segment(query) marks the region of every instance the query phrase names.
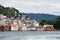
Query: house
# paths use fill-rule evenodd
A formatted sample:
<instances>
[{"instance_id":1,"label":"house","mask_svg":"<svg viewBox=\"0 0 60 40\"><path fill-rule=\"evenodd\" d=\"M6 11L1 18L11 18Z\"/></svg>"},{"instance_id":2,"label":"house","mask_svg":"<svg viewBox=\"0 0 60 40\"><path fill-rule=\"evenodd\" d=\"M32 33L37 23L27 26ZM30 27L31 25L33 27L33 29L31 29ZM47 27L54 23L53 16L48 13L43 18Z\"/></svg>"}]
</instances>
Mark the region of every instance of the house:
<instances>
[{"instance_id":1,"label":"house","mask_svg":"<svg viewBox=\"0 0 60 40\"><path fill-rule=\"evenodd\" d=\"M0 25L0 31L4 31L4 26L2 25Z\"/></svg>"},{"instance_id":2,"label":"house","mask_svg":"<svg viewBox=\"0 0 60 40\"><path fill-rule=\"evenodd\" d=\"M11 26L9 25L5 25L4 27L4 31L11 31Z\"/></svg>"},{"instance_id":3,"label":"house","mask_svg":"<svg viewBox=\"0 0 60 40\"><path fill-rule=\"evenodd\" d=\"M25 22L21 19L20 18L18 29L19 31L23 30L26 30Z\"/></svg>"},{"instance_id":4,"label":"house","mask_svg":"<svg viewBox=\"0 0 60 40\"><path fill-rule=\"evenodd\" d=\"M0 14L0 30L3 31L4 31L5 23L6 20L4 19L7 17L2 14Z\"/></svg>"},{"instance_id":5,"label":"house","mask_svg":"<svg viewBox=\"0 0 60 40\"><path fill-rule=\"evenodd\" d=\"M41 25L35 28L37 29L35 30L39 31L43 31L43 27Z\"/></svg>"},{"instance_id":6,"label":"house","mask_svg":"<svg viewBox=\"0 0 60 40\"><path fill-rule=\"evenodd\" d=\"M34 27L38 27L39 26L39 22L38 22L35 20L33 20L33 25Z\"/></svg>"},{"instance_id":7,"label":"house","mask_svg":"<svg viewBox=\"0 0 60 40\"><path fill-rule=\"evenodd\" d=\"M0 19L1 19L8 18L2 14L0 14Z\"/></svg>"},{"instance_id":8,"label":"house","mask_svg":"<svg viewBox=\"0 0 60 40\"><path fill-rule=\"evenodd\" d=\"M20 26L18 26L18 31L22 31L22 27Z\"/></svg>"},{"instance_id":9,"label":"house","mask_svg":"<svg viewBox=\"0 0 60 40\"><path fill-rule=\"evenodd\" d=\"M14 30L18 30L18 23L16 22L19 22L15 19L14 19L12 20L11 21L11 31Z\"/></svg>"},{"instance_id":10,"label":"house","mask_svg":"<svg viewBox=\"0 0 60 40\"><path fill-rule=\"evenodd\" d=\"M3 19L3 16L5 15L1 14L0 15L0 19Z\"/></svg>"},{"instance_id":11,"label":"house","mask_svg":"<svg viewBox=\"0 0 60 40\"><path fill-rule=\"evenodd\" d=\"M45 31L54 31L54 29L53 25L43 25L44 32Z\"/></svg>"},{"instance_id":12,"label":"house","mask_svg":"<svg viewBox=\"0 0 60 40\"><path fill-rule=\"evenodd\" d=\"M27 20L26 23L27 30L37 30L36 27L39 27L39 23L35 20Z\"/></svg>"}]
</instances>

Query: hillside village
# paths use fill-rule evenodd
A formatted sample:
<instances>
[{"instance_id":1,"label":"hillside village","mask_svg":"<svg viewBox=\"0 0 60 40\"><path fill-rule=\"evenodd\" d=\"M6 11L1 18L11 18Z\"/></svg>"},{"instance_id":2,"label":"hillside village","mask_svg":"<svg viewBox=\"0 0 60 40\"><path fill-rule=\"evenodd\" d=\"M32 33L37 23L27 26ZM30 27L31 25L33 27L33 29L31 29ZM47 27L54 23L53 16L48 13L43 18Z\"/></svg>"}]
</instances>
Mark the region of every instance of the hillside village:
<instances>
[{"instance_id":1,"label":"hillside village","mask_svg":"<svg viewBox=\"0 0 60 40\"><path fill-rule=\"evenodd\" d=\"M54 31L55 30L53 26L54 25L42 25L44 26L38 24L40 23L36 20L32 20L29 18L26 19L24 14L21 18L22 19L18 18L13 18L15 17L8 18L2 14L0 14L0 31L11 31L15 30L16 31Z\"/></svg>"},{"instance_id":2,"label":"hillside village","mask_svg":"<svg viewBox=\"0 0 60 40\"><path fill-rule=\"evenodd\" d=\"M59 15L56 19L52 20L49 20L49 21L45 19L41 20L38 20L32 19L29 17L28 17L26 13L22 12L21 12L15 8L11 7L5 7L0 5L0 31L10 31L15 30L20 31L24 30L24 31L28 30L32 30L37 31L35 30L41 31L39 30L45 31L49 31L60 30L60 17Z\"/></svg>"}]
</instances>

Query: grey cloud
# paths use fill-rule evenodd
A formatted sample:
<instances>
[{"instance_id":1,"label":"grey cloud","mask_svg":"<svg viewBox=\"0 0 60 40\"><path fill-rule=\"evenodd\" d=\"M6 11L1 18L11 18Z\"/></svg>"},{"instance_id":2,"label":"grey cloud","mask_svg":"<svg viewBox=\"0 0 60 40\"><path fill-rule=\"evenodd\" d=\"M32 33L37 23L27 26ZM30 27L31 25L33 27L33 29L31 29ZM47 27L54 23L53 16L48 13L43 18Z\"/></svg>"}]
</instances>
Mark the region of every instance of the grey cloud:
<instances>
[{"instance_id":1,"label":"grey cloud","mask_svg":"<svg viewBox=\"0 0 60 40\"><path fill-rule=\"evenodd\" d=\"M56 12L55 14L58 15L58 14L60 15L59 13L57 13L57 12L60 12L60 0L4 0L5 1L1 0L1 2L0 3L1 5L6 6L6 7L9 6L9 7L14 7L21 11L21 12L36 12L36 13L39 12L39 13L42 12L42 13L50 13L50 14L54 14L54 12ZM57 14L56 13L57 13Z\"/></svg>"}]
</instances>

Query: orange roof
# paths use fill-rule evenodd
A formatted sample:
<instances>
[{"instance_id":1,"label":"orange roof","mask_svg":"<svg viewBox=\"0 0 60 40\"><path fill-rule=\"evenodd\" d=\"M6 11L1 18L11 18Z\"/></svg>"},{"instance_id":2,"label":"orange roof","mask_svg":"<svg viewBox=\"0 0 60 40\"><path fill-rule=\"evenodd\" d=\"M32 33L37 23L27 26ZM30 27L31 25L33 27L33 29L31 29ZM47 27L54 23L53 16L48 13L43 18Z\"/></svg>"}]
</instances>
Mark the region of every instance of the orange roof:
<instances>
[{"instance_id":1,"label":"orange roof","mask_svg":"<svg viewBox=\"0 0 60 40\"><path fill-rule=\"evenodd\" d=\"M14 24L11 24L11 26L16 27L18 25Z\"/></svg>"}]
</instances>

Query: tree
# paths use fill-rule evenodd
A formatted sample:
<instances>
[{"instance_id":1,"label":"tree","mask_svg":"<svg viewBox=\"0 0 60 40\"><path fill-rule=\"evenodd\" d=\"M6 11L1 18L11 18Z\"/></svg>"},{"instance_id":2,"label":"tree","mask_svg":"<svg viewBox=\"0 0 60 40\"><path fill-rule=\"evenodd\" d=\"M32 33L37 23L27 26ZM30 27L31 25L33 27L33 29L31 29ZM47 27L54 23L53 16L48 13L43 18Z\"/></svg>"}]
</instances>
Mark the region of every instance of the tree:
<instances>
[{"instance_id":1,"label":"tree","mask_svg":"<svg viewBox=\"0 0 60 40\"><path fill-rule=\"evenodd\" d=\"M47 20L43 20L39 23L42 25L43 25L47 24Z\"/></svg>"},{"instance_id":2,"label":"tree","mask_svg":"<svg viewBox=\"0 0 60 40\"><path fill-rule=\"evenodd\" d=\"M60 29L60 17L59 17L55 19L54 26L56 29Z\"/></svg>"},{"instance_id":3,"label":"tree","mask_svg":"<svg viewBox=\"0 0 60 40\"><path fill-rule=\"evenodd\" d=\"M24 13L18 12L20 11L15 8L11 7L4 7L0 5L0 14L2 14L10 18L11 17L19 18L17 17L21 18L23 15L27 15ZM25 17L28 18L28 16Z\"/></svg>"},{"instance_id":4,"label":"tree","mask_svg":"<svg viewBox=\"0 0 60 40\"><path fill-rule=\"evenodd\" d=\"M5 8L4 7L0 5L0 14L5 14L6 12Z\"/></svg>"}]
</instances>

